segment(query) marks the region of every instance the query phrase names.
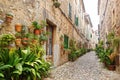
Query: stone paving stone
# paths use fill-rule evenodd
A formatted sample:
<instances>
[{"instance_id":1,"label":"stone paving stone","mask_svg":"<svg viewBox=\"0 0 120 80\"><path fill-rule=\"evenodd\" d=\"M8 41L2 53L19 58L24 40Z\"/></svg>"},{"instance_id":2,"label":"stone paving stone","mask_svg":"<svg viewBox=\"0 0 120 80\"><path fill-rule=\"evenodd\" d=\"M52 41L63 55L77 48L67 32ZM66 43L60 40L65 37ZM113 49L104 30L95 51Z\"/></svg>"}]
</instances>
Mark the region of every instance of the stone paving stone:
<instances>
[{"instance_id":1,"label":"stone paving stone","mask_svg":"<svg viewBox=\"0 0 120 80\"><path fill-rule=\"evenodd\" d=\"M90 52L84 55L78 59L74 62L68 62L63 65L56 68L51 71L51 78L46 79L48 80L120 80L120 74L118 74L114 71L110 71L104 68L102 64L102 63L99 62L99 60L95 54L95 52L91 51L93 52Z\"/></svg>"}]
</instances>

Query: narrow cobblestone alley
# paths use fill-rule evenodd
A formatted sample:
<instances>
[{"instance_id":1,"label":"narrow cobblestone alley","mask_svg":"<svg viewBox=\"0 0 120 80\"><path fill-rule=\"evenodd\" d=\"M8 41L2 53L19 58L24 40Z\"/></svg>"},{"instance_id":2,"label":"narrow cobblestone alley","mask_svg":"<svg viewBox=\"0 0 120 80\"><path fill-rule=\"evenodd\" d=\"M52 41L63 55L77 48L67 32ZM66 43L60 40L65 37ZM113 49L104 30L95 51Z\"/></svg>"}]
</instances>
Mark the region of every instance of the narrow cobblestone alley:
<instances>
[{"instance_id":1,"label":"narrow cobblestone alley","mask_svg":"<svg viewBox=\"0 0 120 80\"><path fill-rule=\"evenodd\" d=\"M90 52L86 54L78 59L74 62L68 62L65 64L53 70L51 76L52 78L49 80L120 80L120 75L113 71L110 71L104 68L103 66L99 61L96 55L95 56L95 52Z\"/></svg>"}]
</instances>

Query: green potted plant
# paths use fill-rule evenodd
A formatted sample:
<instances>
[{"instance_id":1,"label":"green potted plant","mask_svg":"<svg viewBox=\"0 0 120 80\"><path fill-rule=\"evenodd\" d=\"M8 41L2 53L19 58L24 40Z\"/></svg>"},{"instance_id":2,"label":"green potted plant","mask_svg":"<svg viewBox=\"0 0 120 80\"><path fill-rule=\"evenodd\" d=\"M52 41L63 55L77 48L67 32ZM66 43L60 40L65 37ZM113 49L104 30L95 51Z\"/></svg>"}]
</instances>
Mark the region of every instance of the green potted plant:
<instances>
[{"instance_id":1,"label":"green potted plant","mask_svg":"<svg viewBox=\"0 0 120 80\"><path fill-rule=\"evenodd\" d=\"M12 44L14 42L15 38L12 34L3 34L2 36L1 34L0 41L0 45L4 47L7 46L5 47L10 46L10 44Z\"/></svg>"},{"instance_id":2,"label":"green potted plant","mask_svg":"<svg viewBox=\"0 0 120 80\"><path fill-rule=\"evenodd\" d=\"M30 40L32 43L32 44L36 44L40 42L38 42L39 40L39 36L32 34L31 33L30 37L31 35Z\"/></svg>"},{"instance_id":3,"label":"green potted plant","mask_svg":"<svg viewBox=\"0 0 120 80\"><path fill-rule=\"evenodd\" d=\"M68 57L69 61L75 61L77 58L77 56L75 52L71 52L73 53L68 54Z\"/></svg>"},{"instance_id":4,"label":"green potted plant","mask_svg":"<svg viewBox=\"0 0 120 80\"><path fill-rule=\"evenodd\" d=\"M115 70L115 61L113 59L113 61L107 56L105 56L105 62L108 69L109 70Z\"/></svg>"},{"instance_id":5,"label":"green potted plant","mask_svg":"<svg viewBox=\"0 0 120 80\"><path fill-rule=\"evenodd\" d=\"M0 59L1 61L0 68L0 79L3 80L42 80L42 78L48 76L50 68L50 63L45 61L45 60L39 58L38 55L37 55L33 52L32 52L30 47L27 48L23 50L22 48L17 49L15 48L11 49L5 48L0 48L0 53L1 51L0 57L1 55ZM38 54L39 52L41 50L38 50Z\"/></svg>"},{"instance_id":6,"label":"green potted plant","mask_svg":"<svg viewBox=\"0 0 120 80\"><path fill-rule=\"evenodd\" d=\"M54 8L59 8L61 4L60 3L58 0L54 0L53 5L56 7Z\"/></svg>"},{"instance_id":7,"label":"green potted plant","mask_svg":"<svg viewBox=\"0 0 120 80\"><path fill-rule=\"evenodd\" d=\"M35 21L33 22L32 23L32 24L35 29L34 28L34 33L35 35L39 35L40 33L40 29L43 27L39 24L37 23L39 22Z\"/></svg>"},{"instance_id":8,"label":"green potted plant","mask_svg":"<svg viewBox=\"0 0 120 80\"><path fill-rule=\"evenodd\" d=\"M29 39L30 35L31 34L27 33L23 35L22 42L23 45L28 45L29 43Z\"/></svg>"},{"instance_id":9,"label":"green potted plant","mask_svg":"<svg viewBox=\"0 0 120 80\"><path fill-rule=\"evenodd\" d=\"M22 37L21 33L17 32L15 35L16 39L15 40L15 44L18 46L22 45L21 44L21 35Z\"/></svg>"},{"instance_id":10,"label":"green potted plant","mask_svg":"<svg viewBox=\"0 0 120 80\"><path fill-rule=\"evenodd\" d=\"M120 37L115 37L113 41L114 51L115 55L114 55L113 59L115 59L116 66L117 65L119 65L119 54L120 42Z\"/></svg>"},{"instance_id":11,"label":"green potted plant","mask_svg":"<svg viewBox=\"0 0 120 80\"><path fill-rule=\"evenodd\" d=\"M43 43L44 45L45 41L49 40L48 39L48 35L51 33L49 32L45 32L41 34L39 39L41 43Z\"/></svg>"}]
</instances>

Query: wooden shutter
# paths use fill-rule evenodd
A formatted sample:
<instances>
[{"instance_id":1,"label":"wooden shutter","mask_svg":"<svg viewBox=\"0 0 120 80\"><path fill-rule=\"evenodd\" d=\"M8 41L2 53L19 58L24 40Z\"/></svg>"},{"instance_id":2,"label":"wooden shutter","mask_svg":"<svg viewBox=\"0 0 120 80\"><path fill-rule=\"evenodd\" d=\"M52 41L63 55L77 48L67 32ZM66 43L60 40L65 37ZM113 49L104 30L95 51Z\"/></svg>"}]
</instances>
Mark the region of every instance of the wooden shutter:
<instances>
[{"instance_id":1,"label":"wooden shutter","mask_svg":"<svg viewBox=\"0 0 120 80\"><path fill-rule=\"evenodd\" d=\"M78 16L77 18L76 16L75 21L76 26L78 26Z\"/></svg>"},{"instance_id":2,"label":"wooden shutter","mask_svg":"<svg viewBox=\"0 0 120 80\"><path fill-rule=\"evenodd\" d=\"M72 19L72 7L69 2L69 18Z\"/></svg>"},{"instance_id":3,"label":"wooden shutter","mask_svg":"<svg viewBox=\"0 0 120 80\"><path fill-rule=\"evenodd\" d=\"M64 48L67 49L68 47L68 40L69 40L68 36L64 35Z\"/></svg>"}]
</instances>

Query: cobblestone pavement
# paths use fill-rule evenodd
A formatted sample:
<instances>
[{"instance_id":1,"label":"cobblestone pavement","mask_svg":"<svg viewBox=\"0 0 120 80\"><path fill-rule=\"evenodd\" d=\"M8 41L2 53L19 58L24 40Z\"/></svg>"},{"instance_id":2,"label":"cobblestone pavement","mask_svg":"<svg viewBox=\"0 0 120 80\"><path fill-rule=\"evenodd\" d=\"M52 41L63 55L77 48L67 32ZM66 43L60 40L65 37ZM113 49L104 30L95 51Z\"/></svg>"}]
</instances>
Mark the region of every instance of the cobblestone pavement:
<instances>
[{"instance_id":1,"label":"cobblestone pavement","mask_svg":"<svg viewBox=\"0 0 120 80\"><path fill-rule=\"evenodd\" d=\"M86 54L81 57L74 62L68 62L61 66L56 68L53 71L52 69L51 78L46 79L48 80L120 80L120 74L118 74L114 71L110 71L104 68L102 64L103 63L100 63L95 54L95 52L90 52Z\"/></svg>"}]
</instances>

